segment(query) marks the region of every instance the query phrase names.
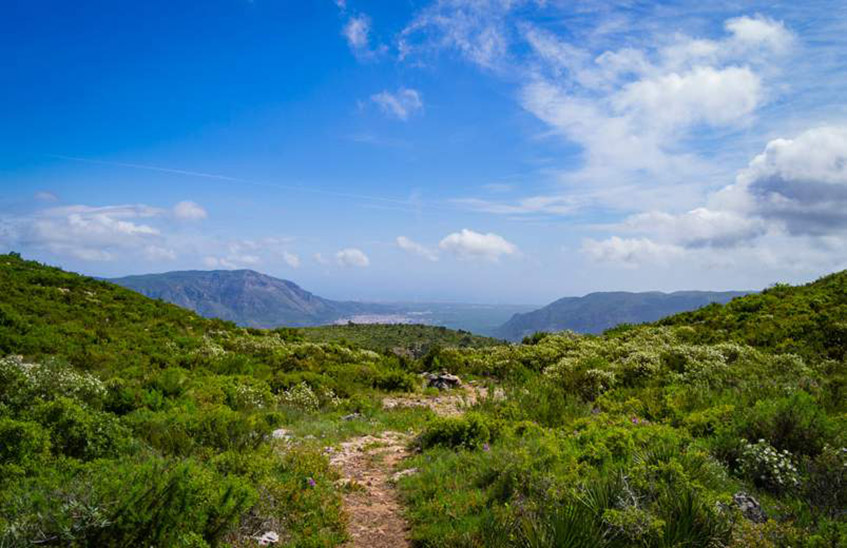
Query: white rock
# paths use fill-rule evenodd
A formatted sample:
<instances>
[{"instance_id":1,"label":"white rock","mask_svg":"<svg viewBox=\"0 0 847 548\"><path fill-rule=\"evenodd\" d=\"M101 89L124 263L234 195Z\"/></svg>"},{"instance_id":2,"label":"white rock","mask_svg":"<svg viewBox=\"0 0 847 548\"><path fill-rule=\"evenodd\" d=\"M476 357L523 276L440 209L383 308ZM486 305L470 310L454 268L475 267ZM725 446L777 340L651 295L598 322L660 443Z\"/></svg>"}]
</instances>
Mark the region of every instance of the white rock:
<instances>
[{"instance_id":1,"label":"white rock","mask_svg":"<svg viewBox=\"0 0 847 548\"><path fill-rule=\"evenodd\" d=\"M255 538L260 546L267 546L273 544L279 543L279 535L273 531L269 531L258 537Z\"/></svg>"}]
</instances>

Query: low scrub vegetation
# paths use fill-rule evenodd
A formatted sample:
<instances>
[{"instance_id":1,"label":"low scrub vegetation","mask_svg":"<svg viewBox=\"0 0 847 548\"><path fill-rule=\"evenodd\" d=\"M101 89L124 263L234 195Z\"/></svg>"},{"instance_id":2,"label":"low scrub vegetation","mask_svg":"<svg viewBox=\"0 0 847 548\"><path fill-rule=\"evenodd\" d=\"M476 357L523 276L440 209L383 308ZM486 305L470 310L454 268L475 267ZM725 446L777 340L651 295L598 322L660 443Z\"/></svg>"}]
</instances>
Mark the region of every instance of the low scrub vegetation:
<instances>
[{"instance_id":1,"label":"low scrub vegetation","mask_svg":"<svg viewBox=\"0 0 847 548\"><path fill-rule=\"evenodd\" d=\"M277 532L282 546L334 546L347 538L341 490L324 448L347 437L384 430L413 431L415 453L403 466L415 470L397 480L415 546L598 547L847 546L847 340L838 331L847 319L845 273L802 288L782 287L651 325L618 327L598 337L561 333L529 338L523 345L433 345L416 357L380 348L385 333L374 331L378 343L313 342L299 331L242 329L225 322L207 320L123 289L6 255L0 263L0 546L255 546L263 532ZM424 408L382 409L380 399L423 389L418 372L444 369L486 387L469 413L441 418Z\"/></svg>"}]
</instances>

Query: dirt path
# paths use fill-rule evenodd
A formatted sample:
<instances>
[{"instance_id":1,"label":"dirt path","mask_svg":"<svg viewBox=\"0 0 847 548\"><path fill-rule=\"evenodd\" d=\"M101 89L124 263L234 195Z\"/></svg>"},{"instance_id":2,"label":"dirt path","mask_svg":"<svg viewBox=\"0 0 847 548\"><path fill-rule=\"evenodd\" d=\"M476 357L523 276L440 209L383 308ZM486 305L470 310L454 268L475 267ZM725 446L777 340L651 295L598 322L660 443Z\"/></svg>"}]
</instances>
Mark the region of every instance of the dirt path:
<instances>
[{"instance_id":1,"label":"dirt path","mask_svg":"<svg viewBox=\"0 0 847 548\"><path fill-rule=\"evenodd\" d=\"M379 436L364 436L342 443L340 449L332 454L329 462L339 470L347 487L343 500L344 506L349 518L348 532L351 538L344 546L350 548L386 548L410 546L408 539L408 527L402 516L402 509L392 479L397 464L409 454L406 447L409 440L408 435L395 432L385 432Z\"/></svg>"},{"instance_id":2,"label":"dirt path","mask_svg":"<svg viewBox=\"0 0 847 548\"><path fill-rule=\"evenodd\" d=\"M437 395L405 394L394 397L387 397L383 399L383 409L389 409L407 407L427 407L440 416L460 416L470 407L488 396L488 391L486 387L468 384L454 390L445 391ZM494 398L503 398L502 389L497 389L494 394Z\"/></svg>"},{"instance_id":3,"label":"dirt path","mask_svg":"<svg viewBox=\"0 0 847 548\"><path fill-rule=\"evenodd\" d=\"M399 548L411 546L408 539L408 526L402 515L402 507L393 481L396 477L398 464L410 454L407 448L411 435L397 432L387 431L378 436L367 435L349 440L333 451L330 460L331 465L338 469L346 486L343 504L349 519L348 531L351 539L344 546L348 548ZM382 406L386 409L405 407L428 407L441 416L458 416L480 399L487 396L485 387L466 386L455 390L446 391L437 395L421 395L413 394L384 398Z\"/></svg>"}]
</instances>

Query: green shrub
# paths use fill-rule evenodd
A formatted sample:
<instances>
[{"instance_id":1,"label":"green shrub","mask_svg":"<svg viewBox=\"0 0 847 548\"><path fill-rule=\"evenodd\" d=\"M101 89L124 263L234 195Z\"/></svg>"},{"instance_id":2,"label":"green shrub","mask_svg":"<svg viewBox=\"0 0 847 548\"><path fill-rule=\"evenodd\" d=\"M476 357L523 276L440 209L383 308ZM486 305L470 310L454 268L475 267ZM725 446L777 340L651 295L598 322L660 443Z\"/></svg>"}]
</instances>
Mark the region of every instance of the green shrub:
<instances>
[{"instance_id":1,"label":"green shrub","mask_svg":"<svg viewBox=\"0 0 847 548\"><path fill-rule=\"evenodd\" d=\"M401 391L406 392L413 391L419 385L419 381L415 376L405 372L397 370L389 370L377 375L372 382L373 387L385 391Z\"/></svg>"},{"instance_id":2,"label":"green shrub","mask_svg":"<svg viewBox=\"0 0 847 548\"><path fill-rule=\"evenodd\" d=\"M765 439L778 450L785 450L794 454L814 456L818 454L830 440L833 427L825 412L808 393L802 391L785 398L758 401L755 406L743 415L737 428L739 437L750 439Z\"/></svg>"},{"instance_id":3,"label":"green shrub","mask_svg":"<svg viewBox=\"0 0 847 548\"><path fill-rule=\"evenodd\" d=\"M424 449L439 446L454 448L476 449L491 441L499 435L500 427L494 421L476 413L469 413L461 417L448 417L440 418L431 423L418 438L418 444Z\"/></svg>"},{"instance_id":4,"label":"green shrub","mask_svg":"<svg viewBox=\"0 0 847 548\"><path fill-rule=\"evenodd\" d=\"M45 461L49 453L49 434L37 423L13 420L9 418L0 418L0 476L9 475L20 473L38 466ZM4 479L0 479L1 485Z\"/></svg>"},{"instance_id":5,"label":"green shrub","mask_svg":"<svg viewBox=\"0 0 847 548\"><path fill-rule=\"evenodd\" d=\"M185 390L189 381L189 372L185 369L178 367L171 367L159 372L152 383L152 386L157 389L166 397L176 397L181 395Z\"/></svg>"},{"instance_id":6,"label":"green shrub","mask_svg":"<svg viewBox=\"0 0 847 548\"><path fill-rule=\"evenodd\" d=\"M803 486L805 499L822 514L830 518L836 518L842 516L847 506L847 448L843 447L838 448L829 446L825 446L822 452L807 464L805 472L806 479Z\"/></svg>"},{"instance_id":7,"label":"green shrub","mask_svg":"<svg viewBox=\"0 0 847 548\"><path fill-rule=\"evenodd\" d=\"M235 476L222 476L194 461L175 462L152 459L145 462L98 460L72 471L48 470L43 474L15 485L9 497L0 498L0 546L44 545L121 547L128 546L173 546L203 548L219 545L223 539L237 524L239 519L256 501L256 492L248 483Z\"/></svg>"},{"instance_id":8,"label":"green shrub","mask_svg":"<svg viewBox=\"0 0 847 548\"><path fill-rule=\"evenodd\" d=\"M52 449L54 453L84 460L114 456L127 449L131 442L129 430L125 427L111 414L86 408L70 399L63 397L40 405L33 412L33 416L50 431Z\"/></svg>"}]
</instances>

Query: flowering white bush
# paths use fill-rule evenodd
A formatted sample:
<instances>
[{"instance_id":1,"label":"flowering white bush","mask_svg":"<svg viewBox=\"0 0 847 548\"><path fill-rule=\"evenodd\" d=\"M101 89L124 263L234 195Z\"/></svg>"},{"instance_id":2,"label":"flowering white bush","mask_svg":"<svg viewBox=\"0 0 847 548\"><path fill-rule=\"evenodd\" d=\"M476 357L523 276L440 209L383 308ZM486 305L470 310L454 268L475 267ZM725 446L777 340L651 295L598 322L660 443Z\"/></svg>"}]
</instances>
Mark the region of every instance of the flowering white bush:
<instances>
[{"instance_id":1,"label":"flowering white bush","mask_svg":"<svg viewBox=\"0 0 847 548\"><path fill-rule=\"evenodd\" d=\"M26 363L21 356L8 356L0 359L0 378L6 378L10 375L20 376L35 396L50 399L61 396L69 397L88 402L106 397L106 390L104 383L98 378L90 374L77 371L67 365L56 360L48 360L42 363Z\"/></svg>"},{"instance_id":2,"label":"flowering white bush","mask_svg":"<svg viewBox=\"0 0 847 548\"><path fill-rule=\"evenodd\" d=\"M268 389L246 383L238 383L235 387L231 395L231 405L236 409L262 409L267 407L272 401L272 395Z\"/></svg>"},{"instance_id":3,"label":"flowering white bush","mask_svg":"<svg viewBox=\"0 0 847 548\"><path fill-rule=\"evenodd\" d=\"M309 411L313 411L319 409L323 404L332 407L336 407L343 402L331 389L322 387L318 389L317 394L310 386L307 382L304 381L279 394L279 400L281 404L290 406Z\"/></svg>"},{"instance_id":4,"label":"flowering white bush","mask_svg":"<svg viewBox=\"0 0 847 548\"><path fill-rule=\"evenodd\" d=\"M304 381L283 392L280 396L281 403L309 411L313 411L318 409L320 405L320 400L308 384Z\"/></svg>"},{"instance_id":5,"label":"flowering white bush","mask_svg":"<svg viewBox=\"0 0 847 548\"><path fill-rule=\"evenodd\" d=\"M742 439L744 446L739 460L741 473L761 486L776 491L782 491L799 485L800 477L789 452L785 450L779 452L764 440L760 439L753 445Z\"/></svg>"},{"instance_id":6,"label":"flowering white bush","mask_svg":"<svg viewBox=\"0 0 847 548\"><path fill-rule=\"evenodd\" d=\"M642 350L644 349L630 353L621 360L619 369L621 375L625 381L631 383L636 382L641 379L649 378L659 371L661 364L661 358L659 352L654 350Z\"/></svg>"},{"instance_id":7,"label":"flowering white bush","mask_svg":"<svg viewBox=\"0 0 847 548\"><path fill-rule=\"evenodd\" d=\"M204 335L202 345L192 351L190 355L208 358L219 358L227 353L225 349L212 338L208 335Z\"/></svg>"}]
</instances>

